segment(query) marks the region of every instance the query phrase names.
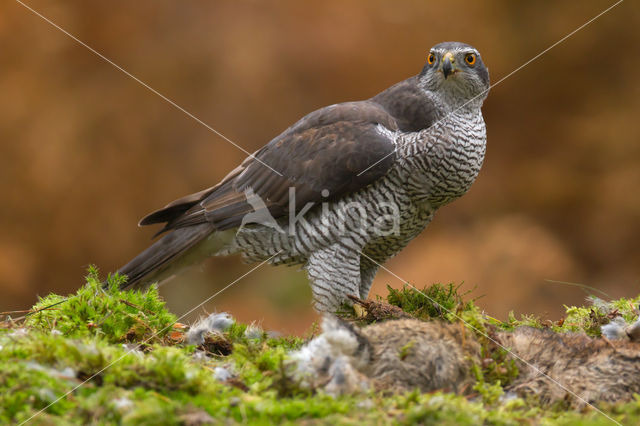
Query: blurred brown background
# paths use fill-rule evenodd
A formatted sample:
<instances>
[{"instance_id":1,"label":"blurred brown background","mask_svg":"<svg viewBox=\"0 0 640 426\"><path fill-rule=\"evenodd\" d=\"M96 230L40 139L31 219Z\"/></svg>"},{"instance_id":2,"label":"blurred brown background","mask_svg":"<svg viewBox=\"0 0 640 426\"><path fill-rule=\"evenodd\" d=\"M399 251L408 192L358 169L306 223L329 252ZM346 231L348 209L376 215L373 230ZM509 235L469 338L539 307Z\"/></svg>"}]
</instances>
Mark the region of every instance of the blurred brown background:
<instances>
[{"instance_id":1,"label":"blurred brown background","mask_svg":"<svg viewBox=\"0 0 640 426\"><path fill-rule=\"evenodd\" d=\"M419 287L436 282L463 282L489 314L503 318L509 310L559 317L563 304L583 303L584 290L548 280L589 284L613 297L637 295L640 289L640 49L640 4L628 0L491 90L484 108L489 140L484 170L468 195L441 210L429 228L386 267ZM246 149L253 152L306 113L330 103L367 98L420 70L429 47L440 41L457 40L474 44L481 52L495 82L612 4L608 1L483 2L401 1L250 2L224 1L51 2L31 0L28 4ZM86 265L94 262L105 273L116 269L145 247L155 230L136 228L138 218L176 198L212 185L245 157L244 153L214 134L17 3L6 0L0 9L0 310L27 308L46 292L71 293L82 283ZM227 310L244 321L260 321L265 327L288 332L304 331L314 319L305 275L290 268L262 267L207 303L206 310ZM213 259L166 284L162 289L172 310L179 315L253 268L238 258ZM374 294L386 294L385 285L400 286L400 280L382 271L375 280Z\"/></svg>"}]
</instances>

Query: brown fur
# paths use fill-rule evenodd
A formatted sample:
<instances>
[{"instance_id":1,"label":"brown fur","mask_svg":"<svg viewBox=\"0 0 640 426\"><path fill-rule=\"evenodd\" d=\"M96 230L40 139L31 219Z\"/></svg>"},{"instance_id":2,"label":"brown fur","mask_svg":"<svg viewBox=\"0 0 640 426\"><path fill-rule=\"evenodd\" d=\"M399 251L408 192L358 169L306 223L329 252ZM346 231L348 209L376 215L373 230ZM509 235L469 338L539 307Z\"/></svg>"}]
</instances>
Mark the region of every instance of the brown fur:
<instances>
[{"instance_id":1,"label":"brown fur","mask_svg":"<svg viewBox=\"0 0 640 426\"><path fill-rule=\"evenodd\" d=\"M498 334L501 343L522 359L536 367L539 371L517 359L520 375L508 389L522 396L534 395L544 404L567 400L572 407L583 407L586 402L591 403L599 401L614 402L629 401L634 393L640 393L640 344L626 340L609 340L602 338L591 338L583 334L563 334L526 327L521 327L511 333L503 332ZM557 383L544 376L541 372L554 379Z\"/></svg>"},{"instance_id":2,"label":"brown fur","mask_svg":"<svg viewBox=\"0 0 640 426\"><path fill-rule=\"evenodd\" d=\"M456 325L438 321L424 322L415 319L402 319L375 324L359 329L340 321L326 321L322 343L313 348L321 348L324 354L321 359L322 369L312 368L317 378L323 375L330 377L332 394L347 393L363 388L363 383L381 390L401 391L419 388L423 393L440 389L463 393L468 392L475 381L471 374L471 363L477 363L480 357L480 345L474 335L458 322ZM516 380L505 389L522 397L532 397L544 405L558 402L568 403L571 407L582 408L586 403L631 401L634 393L640 393L640 344L629 339L613 340L589 337L582 333L555 333L547 329L542 330L523 326L511 332L499 332L493 336L514 354L520 373Z\"/></svg>"},{"instance_id":3,"label":"brown fur","mask_svg":"<svg viewBox=\"0 0 640 426\"><path fill-rule=\"evenodd\" d=\"M372 349L372 359L363 372L374 380L375 386L379 388L404 390L417 388L424 392L445 389L458 392L465 392L473 382L470 366L472 362L477 361L480 347L476 341L460 323L456 325L438 322L425 322L409 319L403 319L371 325L362 330Z\"/></svg>"}]
</instances>

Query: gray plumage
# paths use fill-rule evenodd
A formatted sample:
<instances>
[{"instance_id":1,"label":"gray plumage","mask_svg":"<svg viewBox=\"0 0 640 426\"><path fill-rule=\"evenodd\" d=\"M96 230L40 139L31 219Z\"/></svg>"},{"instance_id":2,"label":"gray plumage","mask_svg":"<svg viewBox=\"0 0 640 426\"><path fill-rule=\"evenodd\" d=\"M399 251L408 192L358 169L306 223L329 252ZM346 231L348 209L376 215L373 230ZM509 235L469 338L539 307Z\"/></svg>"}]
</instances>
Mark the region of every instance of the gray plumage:
<instances>
[{"instance_id":1,"label":"gray plumage","mask_svg":"<svg viewBox=\"0 0 640 426\"><path fill-rule=\"evenodd\" d=\"M145 285L164 276L177 259L197 259L202 256L240 253L251 262L268 261L273 264L303 265L308 272L317 309L324 311L334 310L352 294L365 299L379 266L402 249L428 225L437 209L464 194L476 179L484 158L486 135L481 107L489 88L489 74L476 49L463 43L447 42L434 46L421 73L397 84L368 100L332 105L308 114L247 159L214 187L180 199L144 218L140 225L164 223L164 237L119 270L129 276L128 286Z\"/></svg>"}]
</instances>

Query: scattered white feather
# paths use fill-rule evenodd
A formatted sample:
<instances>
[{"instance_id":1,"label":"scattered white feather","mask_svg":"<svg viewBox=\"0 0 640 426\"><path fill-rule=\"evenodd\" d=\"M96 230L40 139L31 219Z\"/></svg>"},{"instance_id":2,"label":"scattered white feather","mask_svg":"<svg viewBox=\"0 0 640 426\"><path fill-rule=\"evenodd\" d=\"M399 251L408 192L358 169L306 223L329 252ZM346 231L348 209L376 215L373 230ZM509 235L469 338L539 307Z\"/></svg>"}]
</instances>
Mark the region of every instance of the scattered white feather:
<instances>
[{"instance_id":1,"label":"scattered white feather","mask_svg":"<svg viewBox=\"0 0 640 426\"><path fill-rule=\"evenodd\" d=\"M601 331L603 336L610 340L621 339L627 339L634 342L640 341L640 318L636 320L632 325L628 325L623 318L617 317L608 324L602 326Z\"/></svg>"},{"instance_id":2,"label":"scattered white feather","mask_svg":"<svg viewBox=\"0 0 640 426\"><path fill-rule=\"evenodd\" d=\"M332 347L332 352L336 354L354 355L358 347L358 342L357 338L352 331L342 326L335 318L325 317L322 324L325 338Z\"/></svg>"},{"instance_id":3,"label":"scattered white feather","mask_svg":"<svg viewBox=\"0 0 640 426\"><path fill-rule=\"evenodd\" d=\"M631 341L640 341L640 318L637 320L625 330L628 336Z\"/></svg>"},{"instance_id":4,"label":"scattered white feather","mask_svg":"<svg viewBox=\"0 0 640 426\"><path fill-rule=\"evenodd\" d=\"M41 388L37 390L37 392L38 396L41 400L52 403L58 400L58 397L56 393L52 390L48 388Z\"/></svg>"},{"instance_id":5,"label":"scattered white feather","mask_svg":"<svg viewBox=\"0 0 640 426\"><path fill-rule=\"evenodd\" d=\"M58 371L59 376L68 379L72 379L76 378L77 375L75 371L70 367L66 367L65 369L59 370Z\"/></svg>"},{"instance_id":6,"label":"scattered white feather","mask_svg":"<svg viewBox=\"0 0 640 426\"><path fill-rule=\"evenodd\" d=\"M499 397L499 401L502 403L504 403L510 401L515 400L520 398L516 393L512 391L508 391Z\"/></svg>"},{"instance_id":7,"label":"scattered white feather","mask_svg":"<svg viewBox=\"0 0 640 426\"><path fill-rule=\"evenodd\" d=\"M64 379L71 380L76 379L77 375L75 371L71 368L67 367L60 369L55 368L46 366L33 361L30 361L24 364L27 369L41 371L46 373L51 376Z\"/></svg>"},{"instance_id":8,"label":"scattered white feather","mask_svg":"<svg viewBox=\"0 0 640 426\"><path fill-rule=\"evenodd\" d=\"M224 382L234 377L234 374L232 370L231 366L220 366L215 368L213 374L215 379L219 381Z\"/></svg>"},{"instance_id":9,"label":"scattered white feather","mask_svg":"<svg viewBox=\"0 0 640 426\"><path fill-rule=\"evenodd\" d=\"M206 352L201 350L197 350L193 352L192 358L193 360L199 362L207 361L210 359L209 358Z\"/></svg>"},{"instance_id":10,"label":"scattered white feather","mask_svg":"<svg viewBox=\"0 0 640 426\"><path fill-rule=\"evenodd\" d=\"M130 409L134 404L133 403L129 398L124 397L120 397L113 400L113 404L118 410L122 410L122 411Z\"/></svg>"},{"instance_id":11,"label":"scattered white feather","mask_svg":"<svg viewBox=\"0 0 640 426\"><path fill-rule=\"evenodd\" d=\"M127 352L128 353L132 354L140 358L144 357L144 353L139 349L139 345L131 343L126 343L122 344L122 346Z\"/></svg>"},{"instance_id":12,"label":"scattered white feather","mask_svg":"<svg viewBox=\"0 0 640 426\"><path fill-rule=\"evenodd\" d=\"M369 410L373 408L374 408L375 404L374 403L371 399L365 399L365 400L358 402L356 406L361 409Z\"/></svg>"},{"instance_id":13,"label":"scattered white feather","mask_svg":"<svg viewBox=\"0 0 640 426\"><path fill-rule=\"evenodd\" d=\"M328 374L330 378L329 382L325 385L324 389L327 394L334 396L364 391L369 388L369 383L365 376L355 369L349 357L342 355L335 358L329 369Z\"/></svg>"},{"instance_id":14,"label":"scattered white feather","mask_svg":"<svg viewBox=\"0 0 640 426\"><path fill-rule=\"evenodd\" d=\"M586 298L587 302L591 304L595 307L601 312L606 314L607 313L611 312L612 308L612 304L596 296L591 295Z\"/></svg>"},{"instance_id":15,"label":"scattered white feather","mask_svg":"<svg viewBox=\"0 0 640 426\"><path fill-rule=\"evenodd\" d=\"M222 313L212 314L207 318L208 323L209 322L211 330L214 330L220 332L224 332L228 330L232 326L235 321L231 315L227 313L223 312Z\"/></svg>"},{"instance_id":16,"label":"scattered white feather","mask_svg":"<svg viewBox=\"0 0 640 426\"><path fill-rule=\"evenodd\" d=\"M212 314L207 317L200 320L193 325L186 334L186 343L198 346L204 344L205 336L209 333L222 333L230 328L235 321L230 314L222 312L224 313L216 313Z\"/></svg>"},{"instance_id":17,"label":"scattered white feather","mask_svg":"<svg viewBox=\"0 0 640 426\"><path fill-rule=\"evenodd\" d=\"M325 316L322 322L323 333L309 342L297 351L290 353L290 362L295 364L294 377L302 386L312 387L319 383L325 383L324 390L331 395L336 395L363 390L368 387L368 380L357 370L358 360L358 340L355 334L333 317Z\"/></svg>"},{"instance_id":18,"label":"scattered white feather","mask_svg":"<svg viewBox=\"0 0 640 426\"><path fill-rule=\"evenodd\" d=\"M325 338L323 334L312 340L300 349L290 354L290 360L296 365L295 375L298 379L304 382L318 374L323 368L327 369L332 360L330 345Z\"/></svg>"},{"instance_id":19,"label":"scattered white feather","mask_svg":"<svg viewBox=\"0 0 640 426\"><path fill-rule=\"evenodd\" d=\"M246 329L244 333L245 337L249 339L253 339L257 340L262 338L264 334L264 332L260 327L253 325L249 325Z\"/></svg>"},{"instance_id":20,"label":"scattered white feather","mask_svg":"<svg viewBox=\"0 0 640 426\"><path fill-rule=\"evenodd\" d=\"M28 334L28 330L24 328L18 328L8 334L8 336L14 338L26 336Z\"/></svg>"},{"instance_id":21,"label":"scattered white feather","mask_svg":"<svg viewBox=\"0 0 640 426\"><path fill-rule=\"evenodd\" d=\"M274 339L279 338L283 336L283 333L276 331L271 330L266 332L268 338L272 338Z\"/></svg>"},{"instance_id":22,"label":"scattered white feather","mask_svg":"<svg viewBox=\"0 0 640 426\"><path fill-rule=\"evenodd\" d=\"M610 340L613 340L627 338L625 330L626 323L623 318L617 317L607 324L601 326L601 332L603 336Z\"/></svg>"}]
</instances>

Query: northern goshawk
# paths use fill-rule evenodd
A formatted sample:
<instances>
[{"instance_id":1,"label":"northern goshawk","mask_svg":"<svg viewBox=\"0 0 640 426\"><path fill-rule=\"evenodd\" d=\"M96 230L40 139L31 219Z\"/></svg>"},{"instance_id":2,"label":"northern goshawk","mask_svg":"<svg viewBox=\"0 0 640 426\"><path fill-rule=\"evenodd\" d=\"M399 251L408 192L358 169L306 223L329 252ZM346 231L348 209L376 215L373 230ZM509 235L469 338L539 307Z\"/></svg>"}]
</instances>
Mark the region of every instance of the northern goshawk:
<instances>
[{"instance_id":1,"label":"northern goshawk","mask_svg":"<svg viewBox=\"0 0 640 426\"><path fill-rule=\"evenodd\" d=\"M190 263L206 256L239 253L251 262L266 261L273 264L303 265L309 275L316 308L322 311L333 311L351 295L366 298L379 266L400 251L428 225L437 209L466 193L479 173L485 153L486 133L481 107L489 89L489 74L477 50L468 44L445 42L432 47L421 72L364 101L347 102L324 107L305 116L244 161L215 186L177 200L143 218L139 225L163 223L165 235L118 271L129 276L124 288L144 286L173 272L173 266Z\"/></svg>"}]
</instances>

